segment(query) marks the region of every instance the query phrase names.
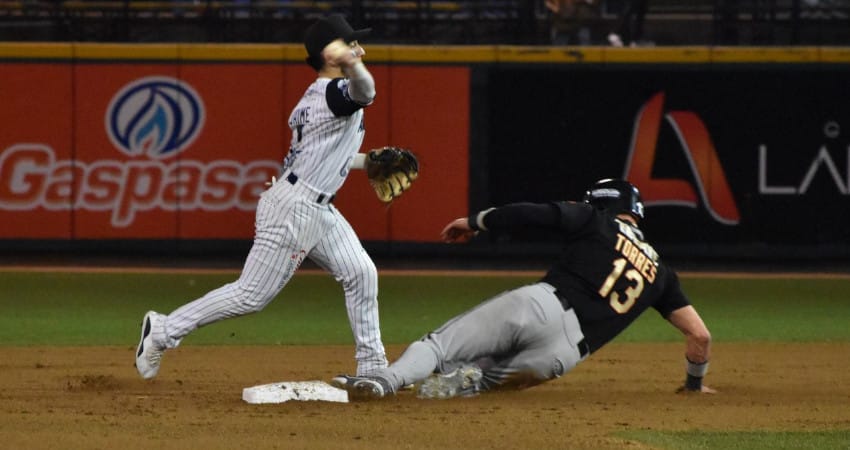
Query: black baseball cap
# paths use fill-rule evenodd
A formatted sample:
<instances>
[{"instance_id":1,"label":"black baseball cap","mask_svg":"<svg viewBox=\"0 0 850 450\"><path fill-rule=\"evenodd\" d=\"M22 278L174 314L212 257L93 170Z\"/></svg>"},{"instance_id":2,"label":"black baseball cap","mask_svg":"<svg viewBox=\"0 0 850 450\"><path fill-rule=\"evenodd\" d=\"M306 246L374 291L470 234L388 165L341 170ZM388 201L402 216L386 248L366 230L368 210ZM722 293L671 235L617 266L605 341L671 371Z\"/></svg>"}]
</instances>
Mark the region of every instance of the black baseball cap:
<instances>
[{"instance_id":1,"label":"black baseball cap","mask_svg":"<svg viewBox=\"0 0 850 450\"><path fill-rule=\"evenodd\" d=\"M334 14L327 17L322 18L317 21L308 28L305 35L304 44L308 54L307 62L312 66L318 70L322 65L321 52L326 46L335 40L341 38L347 43L360 39L366 36L371 32L371 28L367 28L355 30L351 27L342 14Z\"/></svg>"}]
</instances>

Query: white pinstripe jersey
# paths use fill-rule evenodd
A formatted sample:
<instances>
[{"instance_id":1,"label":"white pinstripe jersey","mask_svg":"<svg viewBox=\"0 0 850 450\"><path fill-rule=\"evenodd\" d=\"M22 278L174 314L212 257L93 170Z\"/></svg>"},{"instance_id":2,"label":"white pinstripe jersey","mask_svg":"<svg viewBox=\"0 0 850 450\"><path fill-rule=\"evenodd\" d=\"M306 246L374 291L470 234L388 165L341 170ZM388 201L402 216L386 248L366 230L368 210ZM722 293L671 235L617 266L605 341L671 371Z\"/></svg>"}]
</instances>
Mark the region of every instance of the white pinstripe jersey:
<instances>
[{"instance_id":1,"label":"white pinstripe jersey","mask_svg":"<svg viewBox=\"0 0 850 450\"><path fill-rule=\"evenodd\" d=\"M364 137L363 106L352 100L348 93L348 80L341 78L318 78L309 87L290 115L288 123L292 131L291 146L283 164L284 172L289 169L308 185L317 190L332 194L342 186L349 172L349 166L352 159L359 150Z\"/></svg>"}]
</instances>

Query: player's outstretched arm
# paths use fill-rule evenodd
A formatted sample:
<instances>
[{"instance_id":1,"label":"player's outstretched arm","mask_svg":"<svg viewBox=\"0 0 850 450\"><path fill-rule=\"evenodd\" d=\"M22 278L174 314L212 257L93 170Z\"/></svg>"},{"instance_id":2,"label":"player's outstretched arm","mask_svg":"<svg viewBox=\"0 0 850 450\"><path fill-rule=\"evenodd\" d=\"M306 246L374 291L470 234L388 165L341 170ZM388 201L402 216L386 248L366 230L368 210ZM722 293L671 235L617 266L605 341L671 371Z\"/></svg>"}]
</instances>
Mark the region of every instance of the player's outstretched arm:
<instances>
[{"instance_id":1,"label":"player's outstretched arm","mask_svg":"<svg viewBox=\"0 0 850 450\"><path fill-rule=\"evenodd\" d=\"M478 233L470 227L468 217L463 217L454 220L444 227L441 233L441 237L444 242L452 243L457 242L464 242L470 239Z\"/></svg>"},{"instance_id":2,"label":"player's outstretched arm","mask_svg":"<svg viewBox=\"0 0 850 450\"><path fill-rule=\"evenodd\" d=\"M684 334L686 339L686 383L676 392L690 392L717 393L714 389L701 384L707 372L711 348L711 335L701 318L693 306L689 305L673 311L666 319Z\"/></svg>"}]
</instances>

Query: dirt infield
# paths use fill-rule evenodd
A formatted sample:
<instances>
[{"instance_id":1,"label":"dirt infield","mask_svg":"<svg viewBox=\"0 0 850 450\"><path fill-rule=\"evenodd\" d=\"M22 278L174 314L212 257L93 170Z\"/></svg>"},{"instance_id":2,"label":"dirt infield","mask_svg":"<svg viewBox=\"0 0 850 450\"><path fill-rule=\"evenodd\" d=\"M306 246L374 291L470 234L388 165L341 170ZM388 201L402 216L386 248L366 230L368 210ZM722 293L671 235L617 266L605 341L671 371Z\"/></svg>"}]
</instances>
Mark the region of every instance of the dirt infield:
<instances>
[{"instance_id":1,"label":"dirt infield","mask_svg":"<svg viewBox=\"0 0 850 450\"><path fill-rule=\"evenodd\" d=\"M649 448L616 436L622 430L809 430L850 429L850 343L787 344L781 343L716 344L708 382L721 392L717 395L677 395L672 392L683 375L682 344L612 344L606 347L559 380L521 392L504 392L440 401L417 400L410 391L383 401L347 403L295 402L273 405L251 405L241 401L242 388L278 381L327 379L354 366L351 347L302 346L242 347L185 346L167 353L158 379L141 381L132 365L134 348L102 347L0 347L0 440L2 448L169 449L221 449L244 448L314 449L333 448L376 449L423 448L446 449L471 448ZM392 345L389 356L394 359L404 348Z\"/></svg>"}]
</instances>

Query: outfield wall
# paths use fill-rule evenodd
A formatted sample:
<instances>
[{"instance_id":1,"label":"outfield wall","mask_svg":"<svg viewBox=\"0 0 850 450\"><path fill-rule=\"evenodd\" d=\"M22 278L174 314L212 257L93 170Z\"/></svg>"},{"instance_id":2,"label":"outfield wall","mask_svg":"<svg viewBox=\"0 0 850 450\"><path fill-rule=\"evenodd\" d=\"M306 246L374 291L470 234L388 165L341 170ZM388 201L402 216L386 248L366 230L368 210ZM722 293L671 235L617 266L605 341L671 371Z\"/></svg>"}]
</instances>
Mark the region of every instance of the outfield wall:
<instances>
[{"instance_id":1,"label":"outfield wall","mask_svg":"<svg viewBox=\"0 0 850 450\"><path fill-rule=\"evenodd\" d=\"M778 254L846 257L850 233L842 221L850 215L850 147L841 127L850 127L847 83L850 60L849 48L735 48L701 47L654 48L448 47L368 46L367 60L378 85L378 98L366 112L366 148L392 144L412 148L422 159L422 176L405 196L388 208L378 203L360 172L353 173L335 202L366 241L378 248L440 250L437 233L448 220L476 209L513 201L577 198L594 179L626 176L641 187L647 203L646 229L660 244L683 253ZM81 248L131 242L143 246L182 243L182 249L224 242L251 242L254 206L265 181L277 172L291 136L286 124L290 110L315 75L304 63L300 45L110 44L40 44L0 43L0 246L7 249ZM529 235L517 241L542 241L540 234ZM539 249L518 243L520 253Z\"/></svg>"}]
</instances>

